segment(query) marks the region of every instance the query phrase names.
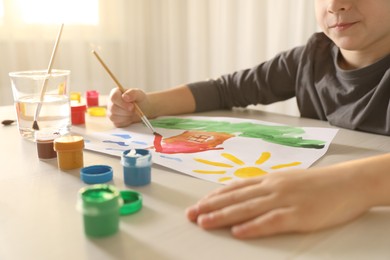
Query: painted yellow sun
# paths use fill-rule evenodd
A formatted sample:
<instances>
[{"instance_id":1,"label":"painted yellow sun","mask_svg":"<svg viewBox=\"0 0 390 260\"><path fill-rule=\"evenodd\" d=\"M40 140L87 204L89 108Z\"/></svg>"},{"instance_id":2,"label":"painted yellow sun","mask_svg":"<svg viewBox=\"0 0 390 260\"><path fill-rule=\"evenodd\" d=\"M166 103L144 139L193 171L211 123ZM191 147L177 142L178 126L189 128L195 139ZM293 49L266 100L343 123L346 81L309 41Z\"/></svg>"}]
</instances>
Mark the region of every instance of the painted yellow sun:
<instances>
[{"instance_id":1,"label":"painted yellow sun","mask_svg":"<svg viewBox=\"0 0 390 260\"><path fill-rule=\"evenodd\" d=\"M249 166L243 161L231 154L227 153L221 153L221 156L225 158L234 164L212 161L200 158L194 158L195 161L205 164L223 168L235 168L233 175L239 178L249 178L256 177L264 175L268 173L266 170L260 168L259 165L263 164L269 160L271 156L271 152L263 152L255 162L254 165ZM278 164L270 167L271 170L275 170L284 168L297 166L301 164L301 162L297 161L283 164ZM220 174L222 175L227 173L227 170L193 170L193 172L200 174ZM228 181L234 179L231 177L221 177L218 182L223 182Z\"/></svg>"}]
</instances>

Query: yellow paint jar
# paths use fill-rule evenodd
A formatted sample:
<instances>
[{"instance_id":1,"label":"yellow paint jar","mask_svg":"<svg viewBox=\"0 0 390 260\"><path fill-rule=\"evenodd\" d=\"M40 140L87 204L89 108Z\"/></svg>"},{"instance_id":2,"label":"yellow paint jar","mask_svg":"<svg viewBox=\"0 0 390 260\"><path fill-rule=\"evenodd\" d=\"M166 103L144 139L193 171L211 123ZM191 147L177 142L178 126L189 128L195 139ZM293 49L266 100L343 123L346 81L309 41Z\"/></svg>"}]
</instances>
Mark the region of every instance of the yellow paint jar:
<instances>
[{"instance_id":1,"label":"yellow paint jar","mask_svg":"<svg viewBox=\"0 0 390 260\"><path fill-rule=\"evenodd\" d=\"M54 139L54 149L57 153L57 157L58 167L63 170L68 170L80 168L84 166L83 160L83 156L84 140L82 136L71 135L67 136L64 136Z\"/></svg>"},{"instance_id":2,"label":"yellow paint jar","mask_svg":"<svg viewBox=\"0 0 390 260\"><path fill-rule=\"evenodd\" d=\"M104 107L91 107L87 109L87 111L90 116L101 117L105 117L106 115L106 108Z\"/></svg>"},{"instance_id":3,"label":"yellow paint jar","mask_svg":"<svg viewBox=\"0 0 390 260\"><path fill-rule=\"evenodd\" d=\"M70 92L70 100L72 101L76 101L78 103L82 102L81 101L81 92Z\"/></svg>"}]
</instances>

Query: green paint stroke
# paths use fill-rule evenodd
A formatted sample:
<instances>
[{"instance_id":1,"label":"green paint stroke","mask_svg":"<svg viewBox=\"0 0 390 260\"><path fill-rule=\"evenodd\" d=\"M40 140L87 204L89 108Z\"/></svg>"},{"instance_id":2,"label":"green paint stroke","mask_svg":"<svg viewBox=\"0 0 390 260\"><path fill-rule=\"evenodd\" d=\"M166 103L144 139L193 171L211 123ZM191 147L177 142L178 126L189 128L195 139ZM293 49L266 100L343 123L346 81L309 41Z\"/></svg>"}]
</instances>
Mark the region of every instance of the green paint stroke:
<instances>
[{"instance_id":1,"label":"green paint stroke","mask_svg":"<svg viewBox=\"0 0 390 260\"><path fill-rule=\"evenodd\" d=\"M325 145L325 141L319 140L315 140L303 139L302 136L305 132L302 128L298 127L266 125L250 123L251 122L234 123L222 121L203 120L199 120L184 118L177 118L173 117L171 118L167 118L155 119L151 121L153 126L159 128L171 129L192 130L215 132L222 132L237 135L235 136L254 138L259 138L265 141L282 145L294 147L307 148L322 149Z\"/></svg>"}]
</instances>

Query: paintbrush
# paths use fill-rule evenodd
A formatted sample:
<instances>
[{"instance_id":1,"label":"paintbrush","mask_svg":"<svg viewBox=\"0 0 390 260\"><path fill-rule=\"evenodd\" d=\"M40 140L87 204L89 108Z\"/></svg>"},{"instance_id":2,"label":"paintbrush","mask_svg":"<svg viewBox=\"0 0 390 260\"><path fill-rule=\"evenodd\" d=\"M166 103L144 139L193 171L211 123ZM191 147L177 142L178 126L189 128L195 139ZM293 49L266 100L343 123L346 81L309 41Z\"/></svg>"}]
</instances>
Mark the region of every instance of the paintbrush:
<instances>
[{"instance_id":1,"label":"paintbrush","mask_svg":"<svg viewBox=\"0 0 390 260\"><path fill-rule=\"evenodd\" d=\"M15 120L5 119L7 120L3 120L2 123L4 126L8 126L11 125L17 121Z\"/></svg>"},{"instance_id":2,"label":"paintbrush","mask_svg":"<svg viewBox=\"0 0 390 260\"><path fill-rule=\"evenodd\" d=\"M95 56L106 71L114 81L121 92L123 93L126 91L121 84L117 79L98 54L94 49L92 52ZM134 105L136 112L144 124L151 130L154 135L161 135L157 133L150 122L136 103L134 101Z\"/></svg>"},{"instance_id":3,"label":"paintbrush","mask_svg":"<svg viewBox=\"0 0 390 260\"><path fill-rule=\"evenodd\" d=\"M39 102L35 111L34 118L34 120L32 128L35 130L39 130L39 126L37 121L41 110L47 86L48 77L50 77L51 72L55 55L57 51L58 43L59 43L63 28L64 24L62 24L58 33L54 46L51 56L46 74L41 88Z\"/></svg>"}]
</instances>

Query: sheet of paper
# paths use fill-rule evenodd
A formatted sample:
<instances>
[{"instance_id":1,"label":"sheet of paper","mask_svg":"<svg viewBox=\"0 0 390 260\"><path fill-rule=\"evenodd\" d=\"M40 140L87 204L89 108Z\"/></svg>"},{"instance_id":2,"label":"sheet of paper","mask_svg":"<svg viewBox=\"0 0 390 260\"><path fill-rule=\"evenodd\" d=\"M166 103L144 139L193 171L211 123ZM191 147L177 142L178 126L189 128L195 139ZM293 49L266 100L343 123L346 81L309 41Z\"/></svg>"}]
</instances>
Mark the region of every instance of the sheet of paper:
<instances>
[{"instance_id":1,"label":"sheet of paper","mask_svg":"<svg viewBox=\"0 0 390 260\"><path fill-rule=\"evenodd\" d=\"M89 133L82 128L73 128L73 132L85 136L85 149L120 157L124 151L137 148L148 149L152 151L153 162L194 177L218 183L225 184L237 179L254 177L266 174L273 174L283 170L294 169L304 169L309 167L317 160L326 153L330 144L338 130L331 128L296 127L271 123L263 121L221 117L162 117L151 121L152 125L162 137L154 136L143 124L135 124L125 128L114 128L110 131Z\"/></svg>"}]
</instances>

